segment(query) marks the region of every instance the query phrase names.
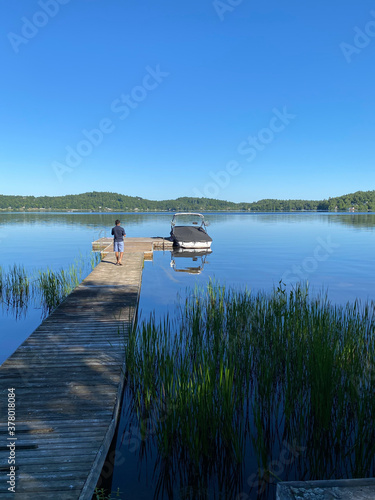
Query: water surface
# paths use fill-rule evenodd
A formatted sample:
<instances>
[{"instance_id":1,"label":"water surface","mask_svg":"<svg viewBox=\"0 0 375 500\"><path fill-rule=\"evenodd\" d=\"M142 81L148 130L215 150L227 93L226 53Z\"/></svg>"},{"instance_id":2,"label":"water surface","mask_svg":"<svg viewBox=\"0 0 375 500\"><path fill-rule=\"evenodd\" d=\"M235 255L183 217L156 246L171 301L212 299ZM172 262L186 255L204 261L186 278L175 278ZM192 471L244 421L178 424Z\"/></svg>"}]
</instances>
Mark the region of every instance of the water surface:
<instances>
[{"instance_id":1,"label":"water surface","mask_svg":"<svg viewBox=\"0 0 375 500\"><path fill-rule=\"evenodd\" d=\"M375 299L374 233L375 214L305 213L273 213L257 214L210 213L205 216L210 223L209 233L213 238L212 253L206 256L201 274L190 274L176 271L171 265L171 252L155 252L153 262L145 262L140 305L143 316L155 309L159 315L167 311L173 313L177 296L185 294L185 288L205 284L210 278L237 287L246 287L252 290L270 290L282 280L290 286L299 281L308 281L312 292L325 291L334 303L342 304L359 299L363 301ZM154 236L169 236L171 213L0 213L0 239L1 265L4 271L13 263L22 264L31 273L36 269L50 268L55 270L66 268L78 258L90 254L92 241L104 236L109 236L115 219L119 217L129 237ZM27 314L16 317L3 302L1 314L0 362L4 361L27 336L37 327L41 320L41 310L35 305L28 308ZM196 261L189 259L175 259L177 269L202 266L202 260L199 256Z\"/></svg>"},{"instance_id":2,"label":"water surface","mask_svg":"<svg viewBox=\"0 0 375 500\"><path fill-rule=\"evenodd\" d=\"M269 291L278 286L293 287L298 281L308 281L311 294L326 293L333 303L341 305L358 299L363 302L375 300L374 232L375 214L284 213L278 214L239 214L215 213L205 215L210 222L209 233L213 237L212 254L186 258L175 257L170 251L155 251L153 261L145 262L140 303L141 316L146 317L154 310L158 318L168 312L172 317L176 313L178 300L182 300L193 286L203 286L211 279L226 285L256 291L262 290ZM89 255L92 241L109 235L115 219L120 218L128 236L169 236L171 214L163 213L132 214L74 213L1 213L0 220L1 265L4 271L15 263L24 265L28 272L49 267L55 270L68 267L76 258ZM154 499L157 479L154 475L153 446L151 437L144 440L124 441L122 434L130 429L125 405L118 436L116 461L106 466L109 471L114 469L113 486L122 490L126 499ZM33 332L43 318L42 308L35 303L17 312L3 302L0 314L0 364ZM257 461L254 455L247 454L243 481L245 494L240 499L257 498ZM276 456L290 456L295 452L281 441L276 447ZM275 491L274 483L270 487L262 498L274 499ZM187 484L185 498L192 498L192 492ZM172 498L184 498L180 492ZM158 498L169 498L167 494L160 494ZM285 477L285 469L279 474ZM209 498L203 494L197 498Z\"/></svg>"}]
</instances>

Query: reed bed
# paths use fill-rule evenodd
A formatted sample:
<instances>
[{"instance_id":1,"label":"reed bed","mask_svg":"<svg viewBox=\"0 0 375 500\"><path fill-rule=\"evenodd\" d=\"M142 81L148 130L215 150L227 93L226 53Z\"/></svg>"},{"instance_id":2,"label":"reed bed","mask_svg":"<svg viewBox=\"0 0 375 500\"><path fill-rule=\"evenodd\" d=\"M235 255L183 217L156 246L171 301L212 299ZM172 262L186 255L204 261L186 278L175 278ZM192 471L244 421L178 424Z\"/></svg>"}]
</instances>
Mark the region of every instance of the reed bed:
<instances>
[{"instance_id":1,"label":"reed bed","mask_svg":"<svg viewBox=\"0 0 375 500\"><path fill-rule=\"evenodd\" d=\"M2 304L6 306L7 310L15 310L17 316L21 316L21 313L26 314L30 297L32 294L32 281L25 271L24 267L16 264L9 268L8 272L4 272L3 268L0 266L0 295Z\"/></svg>"},{"instance_id":2,"label":"reed bed","mask_svg":"<svg viewBox=\"0 0 375 500\"><path fill-rule=\"evenodd\" d=\"M58 271L54 271L50 269L40 271L35 285L41 294L44 308L48 311L55 309L74 289L82 280L82 268L72 265L66 270L62 269Z\"/></svg>"},{"instance_id":3,"label":"reed bed","mask_svg":"<svg viewBox=\"0 0 375 500\"><path fill-rule=\"evenodd\" d=\"M126 400L128 404L128 424L125 435L130 436L136 427L143 443L150 439L156 453L157 484L155 497L171 493L177 483L185 491L184 498L237 498L268 498L270 486L280 479L312 479L362 477L374 474L375 436L374 422L375 414L375 367L374 304L362 305L358 302L342 307L332 306L326 297L310 298L307 287L299 286L287 293L281 285L270 294L232 290L211 282L205 290L195 289L180 308L179 319L157 322L154 317L142 323L130 334L126 349ZM256 459L256 478L251 476L248 465Z\"/></svg>"},{"instance_id":4,"label":"reed bed","mask_svg":"<svg viewBox=\"0 0 375 500\"><path fill-rule=\"evenodd\" d=\"M47 315L61 303L74 289L82 280L84 276L94 268L100 260L100 254L95 253L87 257L81 256L74 261L67 269L53 270L50 267L42 270L34 270L28 273L22 265L15 264L6 271L0 266L0 297L3 309L4 309L18 317L26 314L30 303L35 307L41 307L43 318Z\"/></svg>"}]
</instances>

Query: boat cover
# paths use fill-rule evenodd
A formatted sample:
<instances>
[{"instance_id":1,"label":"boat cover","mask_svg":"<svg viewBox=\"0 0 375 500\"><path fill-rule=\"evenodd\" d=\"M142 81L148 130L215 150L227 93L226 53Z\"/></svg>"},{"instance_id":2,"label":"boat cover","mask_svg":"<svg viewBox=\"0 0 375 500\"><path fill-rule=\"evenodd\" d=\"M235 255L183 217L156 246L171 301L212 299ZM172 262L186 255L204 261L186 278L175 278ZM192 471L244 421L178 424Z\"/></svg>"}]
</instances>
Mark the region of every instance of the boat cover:
<instances>
[{"instance_id":1,"label":"boat cover","mask_svg":"<svg viewBox=\"0 0 375 500\"><path fill-rule=\"evenodd\" d=\"M204 229L200 227L180 226L175 226L171 232L172 238L179 242L211 242L212 238L206 233Z\"/></svg>"}]
</instances>

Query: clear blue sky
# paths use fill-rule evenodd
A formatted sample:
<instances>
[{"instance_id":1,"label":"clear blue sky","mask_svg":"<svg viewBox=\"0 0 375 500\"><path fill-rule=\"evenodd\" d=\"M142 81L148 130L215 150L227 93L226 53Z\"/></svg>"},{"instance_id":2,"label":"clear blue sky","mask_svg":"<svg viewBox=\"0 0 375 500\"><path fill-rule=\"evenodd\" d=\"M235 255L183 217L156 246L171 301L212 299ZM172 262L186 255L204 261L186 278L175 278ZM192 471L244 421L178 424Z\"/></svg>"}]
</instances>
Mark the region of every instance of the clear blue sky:
<instances>
[{"instance_id":1,"label":"clear blue sky","mask_svg":"<svg viewBox=\"0 0 375 500\"><path fill-rule=\"evenodd\" d=\"M153 199L200 195L235 201L252 201L264 198L295 198L316 199L375 188L375 6L372 1L274 0L191 0L183 2L174 0L19 0L0 4L1 25L0 52L2 63L0 141L1 194L44 195L75 194L90 191L110 191Z\"/></svg>"}]
</instances>

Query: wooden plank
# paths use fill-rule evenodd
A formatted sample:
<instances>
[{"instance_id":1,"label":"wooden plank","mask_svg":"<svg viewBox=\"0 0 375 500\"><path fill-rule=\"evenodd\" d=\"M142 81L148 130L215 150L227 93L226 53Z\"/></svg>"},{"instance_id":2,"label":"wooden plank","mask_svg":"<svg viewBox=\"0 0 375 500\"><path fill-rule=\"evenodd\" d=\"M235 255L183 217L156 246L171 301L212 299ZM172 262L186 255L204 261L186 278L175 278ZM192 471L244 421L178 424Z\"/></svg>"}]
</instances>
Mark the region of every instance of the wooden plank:
<instances>
[{"instance_id":1,"label":"wooden plank","mask_svg":"<svg viewBox=\"0 0 375 500\"><path fill-rule=\"evenodd\" d=\"M114 255L110 253L93 271L33 333L0 368L0 412L5 415L8 387L14 387L16 396L16 499L50 498L90 500L98 479L116 428L124 382L124 350L127 334L134 323L139 299L144 253L152 251L153 241L143 241L130 244L122 267L114 265ZM7 439L7 427L3 422L0 429L0 498L14 498L14 494L6 491L5 471L9 452L6 447Z\"/></svg>"},{"instance_id":2,"label":"wooden plank","mask_svg":"<svg viewBox=\"0 0 375 500\"><path fill-rule=\"evenodd\" d=\"M82 420L62 419L50 425L49 423L43 420L35 420L31 421L29 420L25 421L21 419L17 419L17 429L21 432L33 430L44 429L51 429L54 431L58 431L62 429L68 428L73 425L74 426L81 425L83 426L88 425L91 427L107 427L105 423L104 424L100 418L91 418L92 419L87 419L83 422ZM0 428L2 432L7 432L7 427L4 423Z\"/></svg>"},{"instance_id":3,"label":"wooden plank","mask_svg":"<svg viewBox=\"0 0 375 500\"><path fill-rule=\"evenodd\" d=\"M118 387L116 383L108 384L101 384L95 381L91 377L86 384L75 382L70 380L56 387L56 392L61 396L68 396L71 394L77 395L81 397L96 395L106 395L115 391L114 387ZM43 385L39 388L36 394L30 394L30 390L25 388L17 390L18 397L22 396L22 399L29 396L34 397L44 397L51 393L50 386ZM8 392L7 389L1 389L0 394L6 396Z\"/></svg>"},{"instance_id":4,"label":"wooden plank","mask_svg":"<svg viewBox=\"0 0 375 500\"><path fill-rule=\"evenodd\" d=\"M326 480L304 481L299 481L281 482L277 484L276 500L293 500L297 498L301 500L322 499L363 500L374 500L375 496L375 478L356 478L354 479Z\"/></svg>"},{"instance_id":5,"label":"wooden plank","mask_svg":"<svg viewBox=\"0 0 375 500\"><path fill-rule=\"evenodd\" d=\"M63 457L55 455L48 457L48 461L44 458L27 457L26 455L18 460L18 470L29 473L33 472L38 473L45 471L56 471L60 470L65 471L69 471L77 469L80 470L87 470L87 465L81 461L83 456L85 461L86 454L81 454L80 456L70 457L67 459ZM1 468L9 471L9 464L6 468L0 465ZM92 455L88 455L89 460Z\"/></svg>"},{"instance_id":6,"label":"wooden plank","mask_svg":"<svg viewBox=\"0 0 375 500\"><path fill-rule=\"evenodd\" d=\"M19 450L17 453L17 459L16 464L20 464L21 468L23 461L35 461L39 460L39 463L45 463L54 457L57 459L59 457L61 461L66 460L67 455L70 461L75 459L86 465L89 469L91 465L98 453L98 447L85 447L84 451L77 450L77 447L68 447L60 446L53 450L50 448L46 449L38 448L35 450Z\"/></svg>"},{"instance_id":7,"label":"wooden plank","mask_svg":"<svg viewBox=\"0 0 375 500\"><path fill-rule=\"evenodd\" d=\"M77 475L77 478L71 478L72 474L62 474L61 481L56 476L48 478L42 477L37 477L33 474L25 475L17 482L16 490L18 498L18 493L27 492L34 495L33 497L30 494L30 499L33 498L39 498L39 492L52 492L56 495L61 491L68 491L72 489L78 489L81 483L84 478L84 474ZM50 498L59 498L59 497L53 496ZM4 483L4 490L6 485Z\"/></svg>"},{"instance_id":8,"label":"wooden plank","mask_svg":"<svg viewBox=\"0 0 375 500\"><path fill-rule=\"evenodd\" d=\"M58 500L70 500L73 498L78 498L80 491L72 489L65 492L59 491ZM50 500L56 498L50 493L44 493L38 492L37 500ZM33 500L36 498L27 493L17 493L17 500ZM1 498L5 500L11 499L15 499L14 493L6 492L2 492Z\"/></svg>"}]
</instances>

